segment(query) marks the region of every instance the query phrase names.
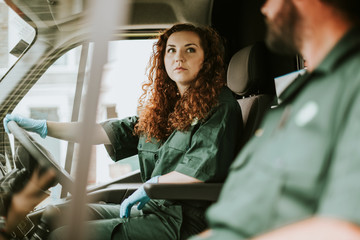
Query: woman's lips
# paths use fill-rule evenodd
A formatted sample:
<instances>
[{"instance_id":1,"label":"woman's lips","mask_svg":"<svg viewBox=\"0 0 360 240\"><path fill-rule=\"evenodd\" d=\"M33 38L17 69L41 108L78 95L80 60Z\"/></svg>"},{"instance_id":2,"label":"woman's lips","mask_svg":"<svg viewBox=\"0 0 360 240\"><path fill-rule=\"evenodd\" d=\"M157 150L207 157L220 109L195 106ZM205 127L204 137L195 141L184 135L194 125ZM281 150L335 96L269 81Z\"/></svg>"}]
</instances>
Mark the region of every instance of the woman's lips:
<instances>
[{"instance_id":1,"label":"woman's lips","mask_svg":"<svg viewBox=\"0 0 360 240\"><path fill-rule=\"evenodd\" d=\"M182 67L177 67L176 69L175 67L175 71L179 71L188 70Z\"/></svg>"}]
</instances>

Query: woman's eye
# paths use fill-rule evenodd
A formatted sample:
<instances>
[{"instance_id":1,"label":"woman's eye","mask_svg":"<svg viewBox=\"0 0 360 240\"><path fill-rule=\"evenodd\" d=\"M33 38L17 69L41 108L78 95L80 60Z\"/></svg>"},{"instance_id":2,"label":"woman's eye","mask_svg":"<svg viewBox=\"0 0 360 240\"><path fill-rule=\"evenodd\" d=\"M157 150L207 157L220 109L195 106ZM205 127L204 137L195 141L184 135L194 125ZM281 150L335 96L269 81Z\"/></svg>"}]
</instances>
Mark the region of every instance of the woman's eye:
<instances>
[{"instance_id":1,"label":"woman's eye","mask_svg":"<svg viewBox=\"0 0 360 240\"><path fill-rule=\"evenodd\" d=\"M175 49L173 48L169 48L167 51L167 53L174 53L175 51Z\"/></svg>"},{"instance_id":2,"label":"woman's eye","mask_svg":"<svg viewBox=\"0 0 360 240\"><path fill-rule=\"evenodd\" d=\"M188 47L187 52L192 53L194 53L196 50L193 48L189 48Z\"/></svg>"}]
</instances>

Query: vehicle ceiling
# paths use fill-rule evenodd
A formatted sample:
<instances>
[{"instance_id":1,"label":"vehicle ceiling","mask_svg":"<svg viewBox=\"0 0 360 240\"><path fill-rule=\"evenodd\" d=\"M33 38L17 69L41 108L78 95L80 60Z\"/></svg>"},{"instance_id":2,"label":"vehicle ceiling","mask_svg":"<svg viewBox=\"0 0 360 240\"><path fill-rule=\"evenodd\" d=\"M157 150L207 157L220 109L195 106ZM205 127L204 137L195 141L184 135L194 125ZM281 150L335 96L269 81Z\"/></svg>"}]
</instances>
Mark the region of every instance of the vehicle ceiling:
<instances>
[{"instance_id":1,"label":"vehicle ceiling","mask_svg":"<svg viewBox=\"0 0 360 240\"><path fill-rule=\"evenodd\" d=\"M213 0L127 0L130 11L127 28L155 29L162 25L171 25L177 22L190 22L200 24L209 24L211 17L212 4ZM35 22L37 27L50 27L55 26L64 31L68 31L79 26L73 22L83 19L86 14L90 13L89 8L91 0L65 0L61 1L55 0L34 0L30 1L14 0L7 0L8 3L11 2L33 21ZM111 1L104 1L104 3L111 3Z\"/></svg>"},{"instance_id":2,"label":"vehicle ceiling","mask_svg":"<svg viewBox=\"0 0 360 240\"><path fill-rule=\"evenodd\" d=\"M202 25L211 25L216 28L225 39L228 51L228 56L230 56L240 49L250 44L263 39L265 27L260 11L263 0L159 0L129 0L131 12L126 30L148 31L146 30L166 28L177 22L189 22ZM32 21L39 31L42 29L56 28L63 32L86 28L86 22L89 11L89 6L91 0L33 0L29 1L17 0L6 0L7 3L16 7L22 14L24 18L28 18Z\"/></svg>"}]
</instances>

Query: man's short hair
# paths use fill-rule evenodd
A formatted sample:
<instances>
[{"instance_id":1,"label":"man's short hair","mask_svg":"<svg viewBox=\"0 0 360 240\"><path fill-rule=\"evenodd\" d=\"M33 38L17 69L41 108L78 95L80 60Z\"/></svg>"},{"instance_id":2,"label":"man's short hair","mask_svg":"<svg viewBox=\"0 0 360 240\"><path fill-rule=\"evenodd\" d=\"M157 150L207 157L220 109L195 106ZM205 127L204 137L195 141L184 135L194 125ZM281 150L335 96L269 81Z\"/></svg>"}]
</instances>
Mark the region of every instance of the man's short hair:
<instances>
[{"instance_id":1,"label":"man's short hair","mask_svg":"<svg viewBox=\"0 0 360 240\"><path fill-rule=\"evenodd\" d=\"M360 21L360 0L321 0L322 2L327 3L339 9L352 21L354 21L358 23L359 25Z\"/></svg>"}]
</instances>

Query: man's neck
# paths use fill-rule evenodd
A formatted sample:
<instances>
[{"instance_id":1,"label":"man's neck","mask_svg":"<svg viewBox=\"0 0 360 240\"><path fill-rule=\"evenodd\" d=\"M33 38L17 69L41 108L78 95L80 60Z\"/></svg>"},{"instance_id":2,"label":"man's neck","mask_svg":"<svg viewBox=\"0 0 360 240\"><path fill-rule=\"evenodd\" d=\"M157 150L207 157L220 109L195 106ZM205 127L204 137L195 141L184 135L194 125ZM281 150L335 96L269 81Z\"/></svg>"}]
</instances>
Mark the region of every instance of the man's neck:
<instances>
[{"instance_id":1,"label":"man's neck","mask_svg":"<svg viewBox=\"0 0 360 240\"><path fill-rule=\"evenodd\" d=\"M327 55L334 47L338 42L349 30L352 26L352 24L340 18L339 22L336 18L332 18L329 20L324 20L318 24L314 24L310 27L309 27L307 32L304 36L301 52L307 63L308 72L312 72L324 59Z\"/></svg>"}]
</instances>

